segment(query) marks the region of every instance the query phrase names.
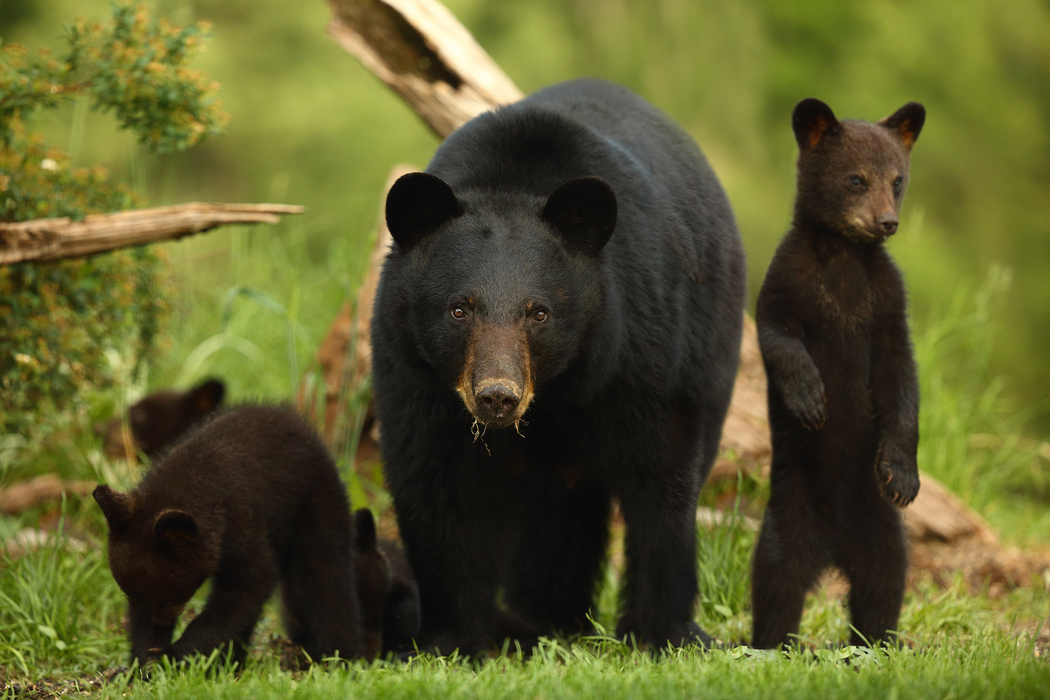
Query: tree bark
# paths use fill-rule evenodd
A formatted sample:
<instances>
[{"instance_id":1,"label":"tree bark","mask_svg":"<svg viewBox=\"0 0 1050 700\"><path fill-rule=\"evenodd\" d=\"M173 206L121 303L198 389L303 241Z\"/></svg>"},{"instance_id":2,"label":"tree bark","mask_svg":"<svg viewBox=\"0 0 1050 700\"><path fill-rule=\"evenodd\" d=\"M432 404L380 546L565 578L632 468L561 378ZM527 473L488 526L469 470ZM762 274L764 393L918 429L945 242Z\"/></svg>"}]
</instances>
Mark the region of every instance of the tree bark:
<instances>
[{"instance_id":1,"label":"tree bark","mask_svg":"<svg viewBox=\"0 0 1050 700\"><path fill-rule=\"evenodd\" d=\"M131 246L176 239L228 224L278 223L280 215L303 213L304 207L281 204L230 204L193 202L179 205L90 215L79 221L66 218L40 219L17 223L0 223L0 265L27 262L40 262L65 258L80 257Z\"/></svg>"},{"instance_id":2,"label":"tree bark","mask_svg":"<svg viewBox=\"0 0 1050 700\"><path fill-rule=\"evenodd\" d=\"M502 104L519 101L524 95L449 11L437 0L327 0L334 16L327 30L337 43L402 97L439 137L443 138L474 116Z\"/></svg>"}]
</instances>

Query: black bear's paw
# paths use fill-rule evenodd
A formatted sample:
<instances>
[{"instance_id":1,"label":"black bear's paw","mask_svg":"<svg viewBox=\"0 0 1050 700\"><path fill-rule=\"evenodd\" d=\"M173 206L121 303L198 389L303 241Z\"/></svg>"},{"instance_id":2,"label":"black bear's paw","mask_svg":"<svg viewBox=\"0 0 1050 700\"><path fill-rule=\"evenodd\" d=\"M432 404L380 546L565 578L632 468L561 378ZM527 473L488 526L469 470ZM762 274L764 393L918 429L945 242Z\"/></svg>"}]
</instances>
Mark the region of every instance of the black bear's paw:
<instances>
[{"instance_id":1,"label":"black bear's paw","mask_svg":"<svg viewBox=\"0 0 1050 700\"><path fill-rule=\"evenodd\" d=\"M802 424L808 430L817 430L824 426L826 418L826 399L822 381L816 376L815 381L795 382L789 389L784 392L784 400L788 409Z\"/></svg>"},{"instance_id":2,"label":"black bear's paw","mask_svg":"<svg viewBox=\"0 0 1050 700\"><path fill-rule=\"evenodd\" d=\"M880 448L875 465L876 478L883 496L900 507L905 507L913 501L918 493L920 484L917 466L914 458L909 459L893 450Z\"/></svg>"}]
</instances>

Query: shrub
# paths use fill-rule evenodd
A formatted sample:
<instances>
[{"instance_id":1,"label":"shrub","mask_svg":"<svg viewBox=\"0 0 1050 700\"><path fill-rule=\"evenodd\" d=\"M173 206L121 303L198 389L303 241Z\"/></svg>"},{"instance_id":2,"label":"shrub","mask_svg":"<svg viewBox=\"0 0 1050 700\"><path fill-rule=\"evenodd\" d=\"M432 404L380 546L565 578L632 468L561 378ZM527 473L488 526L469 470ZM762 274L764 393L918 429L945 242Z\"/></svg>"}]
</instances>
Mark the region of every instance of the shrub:
<instances>
[{"instance_id":1,"label":"shrub","mask_svg":"<svg viewBox=\"0 0 1050 700\"><path fill-rule=\"evenodd\" d=\"M90 100L93 109L113 113L121 127L135 131L143 145L157 153L179 152L220 131L228 118L215 94L219 85L187 67L204 40L206 25L181 28L150 17L144 5L114 4L109 24L89 24L80 18L66 28L67 56L58 61L44 49L32 55L21 45L0 46L0 223L48 217L81 218L87 214L125 209L137 201L126 186L110 184L104 167L74 168L66 154L49 146L27 127L37 110L56 108L81 95ZM28 432L45 415L72 409L84 388L105 386L113 381L107 351L134 358L134 373L154 342L165 306L158 290L160 264L154 252L141 248L82 259L0 266L0 432Z\"/></svg>"}]
</instances>

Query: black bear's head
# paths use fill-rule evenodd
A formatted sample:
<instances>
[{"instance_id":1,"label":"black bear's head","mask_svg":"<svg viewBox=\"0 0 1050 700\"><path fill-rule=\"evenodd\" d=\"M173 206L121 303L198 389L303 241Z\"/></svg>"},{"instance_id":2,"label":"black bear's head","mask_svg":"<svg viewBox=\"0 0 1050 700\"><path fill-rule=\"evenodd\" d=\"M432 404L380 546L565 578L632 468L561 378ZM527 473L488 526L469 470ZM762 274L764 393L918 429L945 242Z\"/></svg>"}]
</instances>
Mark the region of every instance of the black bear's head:
<instances>
[{"instance_id":1,"label":"black bear's head","mask_svg":"<svg viewBox=\"0 0 1050 700\"><path fill-rule=\"evenodd\" d=\"M792 126L799 149L796 218L816 223L858 242L879 242L896 232L899 220L899 210L908 183L910 151L923 127L926 110L916 102L907 104L890 116L876 123L854 120L838 121L829 106L817 99L809 98L798 103L793 111Z\"/></svg>"},{"instance_id":2,"label":"black bear's head","mask_svg":"<svg viewBox=\"0 0 1050 700\"><path fill-rule=\"evenodd\" d=\"M156 624L173 624L185 605L206 579L217 570L219 558L218 534L204 527L193 514L176 508L155 508L144 503L137 493L120 493L103 484L94 489L93 495L105 515L109 529L109 564L115 580L129 599L145 607Z\"/></svg>"},{"instance_id":3,"label":"black bear's head","mask_svg":"<svg viewBox=\"0 0 1050 700\"><path fill-rule=\"evenodd\" d=\"M104 450L111 456L117 457L133 454L139 450L152 459L173 443L197 423L220 407L225 395L225 385L219 380L208 380L185 392L163 390L150 394L129 408L127 425L130 434L126 436L123 421L118 416L97 429L104 437Z\"/></svg>"},{"instance_id":4,"label":"black bear's head","mask_svg":"<svg viewBox=\"0 0 1050 700\"><path fill-rule=\"evenodd\" d=\"M428 173L412 173L396 181L387 198L386 219L395 244L394 258L400 258L410 280L404 286L405 310L413 338L422 355L447 385L455 389L474 418L486 426L501 428L519 423L538 389L566 370L580 355L582 343L602 313L603 293L601 268L602 250L616 229L617 199L609 184L597 177L580 177L563 182L543 198L514 192L473 189L457 194L447 183Z\"/></svg>"}]
</instances>

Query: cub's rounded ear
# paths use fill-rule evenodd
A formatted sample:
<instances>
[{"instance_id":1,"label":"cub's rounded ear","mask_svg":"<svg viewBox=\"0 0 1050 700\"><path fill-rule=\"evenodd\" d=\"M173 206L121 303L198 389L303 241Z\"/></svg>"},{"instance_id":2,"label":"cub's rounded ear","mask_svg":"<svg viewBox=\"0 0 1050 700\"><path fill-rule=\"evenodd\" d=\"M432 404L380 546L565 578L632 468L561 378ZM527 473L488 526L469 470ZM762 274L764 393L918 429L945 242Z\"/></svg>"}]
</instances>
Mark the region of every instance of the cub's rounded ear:
<instances>
[{"instance_id":1,"label":"cub's rounded ear","mask_svg":"<svg viewBox=\"0 0 1050 700\"><path fill-rule=\"evenodd\" d=\"M926 115L925 108L919 102L909 102L891 115L877 123L889 129L897 135L905 149L910 151L923 127Z\"/></svg>"},{"instance_id":2,"label":"cub's rounded ear","mask_svg":"<svg viewBox=\"0 0 1050 700\"><path fill-rule=\"evenodd\" d=\"M558 187L550 196L543 211L542 218L552 224L563 237L570 250L596 256L609 240L615 228L617 219L617 202L615 194L606 181L595 175L569 180Z\"/></svg>"},{"instance_id":3,"label":"cub's rounded ear","mask_svg":"<svg viewBox=\"0 0 1050 700\"><path fill-rule=\"evenodd\" d=\"M190 405L194 412L202 416L212 413L221 405L225 394L225 384L218 380L208 380L190 390L187 397Z\"/></svg>"},{"instance_id":4,"label":"cub's rounded ear","mask_svg":"<svg viewBox=\"0 0 1050 700\"><path fill-rule=\"evenodd\" d=\"M404 175L397 179L387 195L385 213L388 229L400 249L406 251L430 234L448 220L462 214L462 208L450 186L441 179L427 173L419 172Z\"/></svg>"},{"instance_id":5,"label":"cub's rounded ear","mask_svg":"<svg viewBox=\"0 0 1050 700\"><path fill-rule=\"evenodd\" d=\"M372 512L367 508L361 508L355 512L354 516L355 520L354 524L355 530L355 550L360 553L370 552L377 548L377 535L375 522Z\"/></svg>"},{"instance_id":6,"label":"cub's rounded ear","mask_svg":"<svg viewBox=\"0 0 1050 700\"><path fill-rule=\"evenodd\" d=\"M128 526L134 516L134 497L130 494L116 492L107 485L99 485L94 489L92 494L102 511L111 530L121 530Z\"/></svg>"},{"instance_id":7,"label":"cub's rounded ear","mask_svg":"<svg viewBox=\"0 0 1050 700\"><path fill-rule=\"evenodd\" d=\"M161 548L169 554L179 555L184 553L197 542L199 531L197 522L193 515L187 512L175 509L165 509L160 512L154 521L153 533L155 540Z\"/></svg>"},{"instance_id":8,"label":"cub's rounded ear","mask_svg":"<svg viewBox=\"0 0 1050 700\"><path fill-rule=\"evenodd\" d=\"M820 100L813 98L806 98L798 103L795 107L792 114L792 128L798 145L801 151L816 146L825 135L833 135L839 131L840 125L830 107Z\"/></svg>"}]
</instances>

